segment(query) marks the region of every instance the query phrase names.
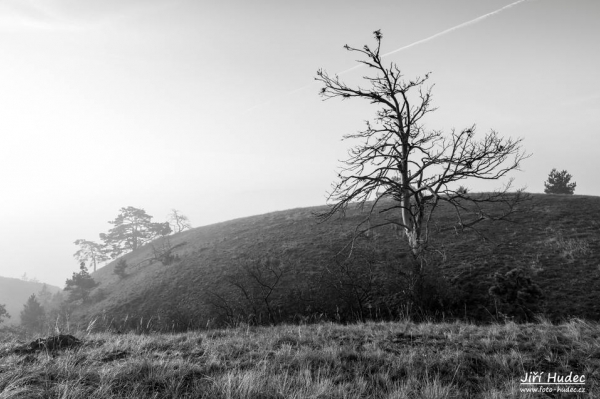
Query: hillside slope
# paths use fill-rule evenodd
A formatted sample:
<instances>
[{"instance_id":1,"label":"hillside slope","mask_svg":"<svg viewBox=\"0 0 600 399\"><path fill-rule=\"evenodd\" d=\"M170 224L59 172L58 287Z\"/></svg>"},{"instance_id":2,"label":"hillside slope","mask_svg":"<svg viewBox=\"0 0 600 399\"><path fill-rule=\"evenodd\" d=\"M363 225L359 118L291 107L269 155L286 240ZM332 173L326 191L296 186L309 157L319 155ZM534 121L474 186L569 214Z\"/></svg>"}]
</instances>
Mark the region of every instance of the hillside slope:
<instances>
[{"instance_id":1,"label":"hillside slope","mask_svg":"<svg viewBox=\"0 0 600 399\"><path fill-rule=\"evenodd\" d=\"M281 278L269 300L282 319L294 312L314 312L325 318L336 318L335 312L344 306L356 309L348 296L332 297L335 284L323 285L332 274L324 275L340 265L332 261L335 255L350 239L361 214L359 210L349 211L345 218L319 223L313 215L326 207L294 209L244 218L197 228L168 237L180 260L167 266L153 260L153 247L160 248L164 243L159 240L123 257L128 263L127 278L121 279L113 274L114 261L92 275L101 284L94 294L95 303L81 306L75 313L83 322L102 315L103 320L144 320L148 323L183 323L199 325L210 323L231 311L245 307L247 316L264 310L262 291L255 286L245 292L239 288L248 283L249 275L240 272L255 259L275 258L280 260ZM495 272L505 272L516 267L526 270L541 288L544 294L540 310L552 319L558 320L574 316L599 320L600 314L600 197L537 195L529 202L530 208L516 215L515 222L481 223L480 228L486 240L474 232L449 229L434 236L433 244L444 251L446 261L440 266L442 273L453 286L469 296L460 307L468 318L484 318L495 313L487 292ZM400 270L408 257L404 241L391 229L381 227L364 240L365 253L353 266L358 279L368 275L357 269L372 268L374 264ZM451 226L454 220L451 209L440 207L436 219L439 226ZM381 270L369 269L369 273L381 273ZM371 296L368 307L376 303Z\"/></svg>"},{"instance_id":2,"label":"hillside slope","mask_svg":"<svg viewBox=\"0 0 600 399\"><path fill-rule=\"evenodd\" d=\"M42 288L44 283L39 282L25 281L20 279L4 277L0 277L0 304L6 305L6 309L11 317L5 320L3 324L20 324L20 313L23 309L24 305L32 294L37 294ZM58 287L46 284L48 291L52 294L62 290Z\"/></svg>"}]
</instances>

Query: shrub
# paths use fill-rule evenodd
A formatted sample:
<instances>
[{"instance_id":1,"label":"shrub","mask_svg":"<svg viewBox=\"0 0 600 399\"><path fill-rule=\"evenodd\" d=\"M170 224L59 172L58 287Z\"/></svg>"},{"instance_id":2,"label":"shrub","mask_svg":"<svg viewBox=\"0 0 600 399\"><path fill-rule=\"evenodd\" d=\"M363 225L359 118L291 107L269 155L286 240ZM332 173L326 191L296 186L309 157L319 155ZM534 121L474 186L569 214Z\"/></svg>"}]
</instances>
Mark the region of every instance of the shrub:
<instances>
[{"instance_id":1,"label":"shrub","mask_svg":"<svg viewBox=\"0 0 600 399\"><path fill-rule=\"evenodd\" d=\"M395 318L409 318L415 321L430 320L438 320L457 315L457 310L464 296L461 290L456 286L455 282L451 280L441 272L444 265L444 259L430 255L427 260L420 264L415 260L407 258L398 266L398 273L393 290L382 297L384 304L390 311L388 317ZM394 275L388 274L387 279L394 279Z\"/></svg>"},{"instance_id":2,"label":"shrub","mask_svg":"<svg viewBox=\"0 0 600 399\"><path fill-rule=\"evenodd\" d=\"M128 265L125 259L121 258L117 263L113 270L113 273L119 277L121 279L125 278L127 275L125 268L126 269Z\"/></svg>"},{"instance_id":3,"label":"shrub","mask_svg":"<svg viewBox=\"0 0 600 399\"><path fill-rule=\"evenodd\" d=\"M489 288L489 293L494 299L496 303L496 312L501 318L508 319L513 319L520 322L525 321L531 321L537 308L537 303L543 294L539 287L523 269L515 268L503 274L497 272L494 276L494 284Z\"/></svg>"}]
</instances>

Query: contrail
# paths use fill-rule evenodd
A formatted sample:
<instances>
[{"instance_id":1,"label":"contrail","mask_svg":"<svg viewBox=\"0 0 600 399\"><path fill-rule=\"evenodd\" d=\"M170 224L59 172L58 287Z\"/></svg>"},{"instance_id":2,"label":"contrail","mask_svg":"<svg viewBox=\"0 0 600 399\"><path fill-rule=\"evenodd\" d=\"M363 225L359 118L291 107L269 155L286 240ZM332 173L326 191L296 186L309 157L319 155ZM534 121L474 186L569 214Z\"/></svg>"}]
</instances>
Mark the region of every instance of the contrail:
<instances>
[{"instance_id":1,"label":"contrail","mask_svg":"<svg viewBox=\"0 0 600 399\"><path fill-rule=\"evenodd\" d=\"M462 28L469 25L474 24L500 12L504 10L512 7L527 0L519 0L514 2L499 9L471 20L458 25L438 33L429 37L400 48L384 54L381 57L385 57L412 47L422 43L427 42L441 36Z\"/></svg>"},{"instance_id":2,"label":"contrail","mask_svg":"<svg viewBox=\"0 0 600 399\"><path fill-rule=\"evenodd\" d=\"M479 22L485 19L528 0L518 0L501 8L455 26L433 35L384 54L380 57L385 57L413 47L418 45L424 43L462 28ZM315 82L301 87L283 95L279 98L285 97L305 89L313 85ZM357 64L357 65L337 73L338 76L344 74L362 67L364 67L364 64ZM274 100L270 100L252 107L243 112L244 113L272 102Z\"/></svg>"},{"instance_id":3,"label":"contrail","mask_svg":"<svg viewBox=\"0 0 600 399\"><path fill-rule=\"evenodd\" d=\"M429 41L457 30L470 25L474 24L514 6L528 0L518 0L499 9L486 14L471 20L450 28L438 33L410 44L389 52L382 55L382 58L410 48ZM364 66L364 64L358 64L356 65L337 74L341 75Z\"/></svg>"}]
</instances>

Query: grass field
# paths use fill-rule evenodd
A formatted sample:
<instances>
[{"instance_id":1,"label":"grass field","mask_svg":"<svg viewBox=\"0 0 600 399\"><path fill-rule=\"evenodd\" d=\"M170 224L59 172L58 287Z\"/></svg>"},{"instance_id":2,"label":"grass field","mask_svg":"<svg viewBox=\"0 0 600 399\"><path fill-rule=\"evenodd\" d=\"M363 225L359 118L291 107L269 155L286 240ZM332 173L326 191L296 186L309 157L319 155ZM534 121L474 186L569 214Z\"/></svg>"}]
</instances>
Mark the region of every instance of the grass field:
<instances>
[{"instance_id":1,"label":"grass field","mask_svg":"<svg viewBox=\"0 0 600 399\"><path fill-rule=\"evenodd\" d=\"M392 322L343 325L328 323L308 325L282 325L271 327L240 326L236 328L171 334L137 334L76 333L82 344L76 348L20 354L13 351L20 344L15 337L3 336L0 348L0 398L356 398L559 398L563 397L600 398L600 325L575 319L565 324L553 325L547 322L519 325L512 323L482 326L460 323L430 323ZM585 385L569 386L586 391L579 393L527 393L519 381L534 372L542 373L544 383L548 374L585 376Z\"/></svg>"}]
</instances>

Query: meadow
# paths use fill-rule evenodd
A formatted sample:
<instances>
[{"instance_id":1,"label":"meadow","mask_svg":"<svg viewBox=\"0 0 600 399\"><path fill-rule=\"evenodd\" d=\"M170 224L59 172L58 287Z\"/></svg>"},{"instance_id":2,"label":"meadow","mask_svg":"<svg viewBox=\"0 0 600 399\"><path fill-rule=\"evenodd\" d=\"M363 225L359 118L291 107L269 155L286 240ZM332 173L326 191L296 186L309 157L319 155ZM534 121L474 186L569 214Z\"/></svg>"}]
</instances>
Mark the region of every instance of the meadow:
<instances>
[{"instance_id":1,"label":"meadow","mask_svg":"<svg viewBox=\"0 0 600 399\"><path fill-rule=\"evenodd\" d=\"M543 320L535 324L504 324L478 325L459 322L448 323L374 322L343 325L332 323L262 327L243 325L232 328L179 333L125 334L85 331L75 333L82 343L76 347L56 350L43 349L26 353L17 349L26 342L4 333L0 347L0 398L305 398L421 398L434 399L467 398L600 398L600 325L574 319L557 326ZM542 373L544 382L548 374L583 376L585 384L561 386L586 391L577 393L540 393L526 392L540 387L520 385L525 374ZM554 390L561 389L559 385L548 385Z\"/></svg>"}]
</instances>

